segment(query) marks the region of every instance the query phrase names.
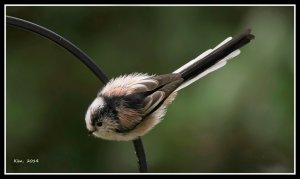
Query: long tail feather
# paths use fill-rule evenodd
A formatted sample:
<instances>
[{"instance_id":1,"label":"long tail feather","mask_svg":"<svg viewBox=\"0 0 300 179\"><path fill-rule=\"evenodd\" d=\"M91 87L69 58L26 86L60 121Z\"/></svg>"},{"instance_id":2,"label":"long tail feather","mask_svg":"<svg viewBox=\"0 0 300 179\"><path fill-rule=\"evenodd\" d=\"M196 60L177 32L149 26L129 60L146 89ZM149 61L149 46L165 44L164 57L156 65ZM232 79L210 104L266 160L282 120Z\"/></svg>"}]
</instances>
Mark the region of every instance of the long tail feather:
<instances>
[{"instance_id":1,"label":"long tail feather","mask_svg":"<svg viewBox=\"0 0 300 179\"><path fill-rule=\"evenodd\" d=\"M172 73L180 73L185 82L179 87L175 90L177 91L191 84L209 73L214 71L222 67L226 64L229 59L231 59L240 54L240 48L254 39L254 35L250 34L251 30L249 29L244 32L234 37L229 37L219 44L213 49L209 49L197 57L181 67Z\"/></svg>"}]
</instances>

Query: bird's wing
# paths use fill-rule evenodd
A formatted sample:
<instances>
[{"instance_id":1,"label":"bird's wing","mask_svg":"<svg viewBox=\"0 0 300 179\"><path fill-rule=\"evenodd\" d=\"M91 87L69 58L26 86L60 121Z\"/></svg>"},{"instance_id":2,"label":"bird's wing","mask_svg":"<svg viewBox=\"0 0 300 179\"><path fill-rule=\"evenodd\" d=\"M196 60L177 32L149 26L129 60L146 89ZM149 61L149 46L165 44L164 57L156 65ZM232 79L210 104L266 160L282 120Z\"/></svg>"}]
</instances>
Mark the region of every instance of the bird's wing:
<instances>
[{"instance_id":1,"label":"bird's wing","mask_svg":"<svg viewBox=\"0 0 300 179\"><path fill-rule=\"evenodd\" d=\"M181 77L177 77L170 80L171 81L166 81L166 79L164 77L160 76L158 76L158 80L160 80L163 85L162 85L158 88L156 88L154 92L146 97L145 97L143 105L144 109L143 113L146 114L143 116L147 116L149 115L161 106L161 105L169 96L172 92L173 92L182 84L183 80Z\"/></svg>"},{"instance_id":2,"label":"bird's wing","mask_svg":"<svg viewBox=\"0 0 300 179\"><path fill-rule=\"evenodd\" d=\"M142 80L136 84L134 93L128 95L123 98L123 108L118 111L120 119L123 129L119 130L122 132L131 131L148 116L159 108L172 92L174 92L183 81L183 80L179 74L164 74L166 75L161 75Z\"/></svg>"},{"instance_id":3,"label":"bird's wing","mask_svg":"<svg viewBox=\"0 0 300 179\"><path fill-rule=\"evenodd\" d=\"M142 105L142 107L144 116L148 115L157 109L173 91L177 90L176 89L183 81L180 74L163 74L165 75L160 75L152 77L149 78L144 81L139 82L139 86L140 85L144 87L144 91L141 92L144 94L144 99Z\"/></svg>"},{"instance_id":4,"label":"bird's wing","mask_svg":"<svg viewBox=\"0 0 300 179\"><path fill-rule=\"evenodd\" d=\"M155 76L154 76L140 80L130 86L130 90L131 94L138 93L149 92L154 91L157 89L158 89L167 84L177 80L181 78L181 76L180 74L176 74L170 73L171 74L166 74Z\"/></svg>"}]
</instances>

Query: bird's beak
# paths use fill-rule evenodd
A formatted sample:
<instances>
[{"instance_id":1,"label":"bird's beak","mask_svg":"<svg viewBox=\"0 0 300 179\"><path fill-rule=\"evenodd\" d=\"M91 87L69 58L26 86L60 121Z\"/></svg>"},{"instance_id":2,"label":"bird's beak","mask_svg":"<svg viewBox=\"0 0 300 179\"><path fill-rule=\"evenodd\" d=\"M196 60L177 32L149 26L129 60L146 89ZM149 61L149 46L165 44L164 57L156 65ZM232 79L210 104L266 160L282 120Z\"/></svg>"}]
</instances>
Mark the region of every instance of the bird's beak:
<instances>
[{"instance_id":1,"label":"bird's beak","mask_svg":"<svg viewBox=\"0 0 300 179\"><path fill-rule=\"evenodd\" d=\"M92 131L88 130L88 135L91 136L96 130L97 129L93 130L90 130Z\"/></svg>"}]
</instances>

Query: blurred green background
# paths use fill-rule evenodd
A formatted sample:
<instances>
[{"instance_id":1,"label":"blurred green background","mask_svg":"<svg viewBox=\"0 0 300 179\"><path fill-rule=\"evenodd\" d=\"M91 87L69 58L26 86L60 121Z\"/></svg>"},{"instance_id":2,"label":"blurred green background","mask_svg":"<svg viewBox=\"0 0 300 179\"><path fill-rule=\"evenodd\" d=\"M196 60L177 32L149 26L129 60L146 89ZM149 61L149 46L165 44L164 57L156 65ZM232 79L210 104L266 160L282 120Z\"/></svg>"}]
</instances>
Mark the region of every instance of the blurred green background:
<instances>
[{"instance_id":1,"label":"blurred green background","mask_svg":"<svg viewBox=\"0 0 300 179\"><path fill-rule=\"evenodd\" d=\"M6 7L6 14L28 20L48 28L65 37L78 46L96 61L99 66L111 77L133 72L147 72L151 74L161 74L171 72L208 49L213 47L226 38L250 28L256 37L251 43L242 48L242 53L231 61L223 68L207 76L179 93L178 97L170 107L164 120L149 133L143 137L150 172L218 172L294 172L294 11L293 7L242 7L236 6L230 7L104 7L20 7ZM107 141L88 136L85 126L84 116L89 105L102 85L96 77L77 59L67 51L54 43L36 34L20 29L8 26L6 30L6 172L137 172L136 156L131 142L121 142ZM26 159L38 159L40 163L26 164ZM14 163L14 159L23 159L25 164Z\"/></svg>"}]
</instances>

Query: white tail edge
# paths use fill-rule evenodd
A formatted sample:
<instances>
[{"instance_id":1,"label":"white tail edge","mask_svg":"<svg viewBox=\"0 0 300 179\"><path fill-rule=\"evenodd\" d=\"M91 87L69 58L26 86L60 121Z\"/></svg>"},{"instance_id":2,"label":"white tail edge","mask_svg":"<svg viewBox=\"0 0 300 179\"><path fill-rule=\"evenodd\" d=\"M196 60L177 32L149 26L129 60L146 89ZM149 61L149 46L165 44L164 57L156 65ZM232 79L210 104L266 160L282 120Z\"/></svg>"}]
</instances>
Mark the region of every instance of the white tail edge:
<instances>
[{"instance_id":1,"label":"white tail edge","mask_svg":"<svg viewBox=\"0 0 300 179\"><path fill-rule=\"evenodd\" d=\"M232 52L214 65L209 68L195 77L187 81L177 88L175 91L178 91L186 87L196 81L210 73L226 65L227 61L235 57L240 54L240 50L238 49ZM193 64L199 61L200 61L206 56L215 50L231 40L232 38L233 37L229 37L223 41L214 48L213 49L209 49L194 59L190 61L172 73L179 73L191 66Z\"/></svg>"}]
</instances>

